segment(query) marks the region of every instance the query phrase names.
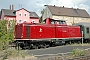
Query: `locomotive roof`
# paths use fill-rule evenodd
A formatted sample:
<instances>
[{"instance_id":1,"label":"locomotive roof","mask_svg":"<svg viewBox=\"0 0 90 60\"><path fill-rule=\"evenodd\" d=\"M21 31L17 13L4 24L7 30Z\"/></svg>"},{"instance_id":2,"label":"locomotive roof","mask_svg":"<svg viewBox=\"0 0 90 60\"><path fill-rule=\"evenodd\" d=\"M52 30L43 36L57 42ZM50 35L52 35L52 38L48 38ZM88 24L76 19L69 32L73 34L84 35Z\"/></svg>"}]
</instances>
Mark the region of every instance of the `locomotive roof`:
<instances>
[{"instance_id":1,"label":"locomotive roof","mask_svg":"<svg viewBox=\"0 0 90 60\"><path fill-rule=\"evenodd\" d=\"M81 22L79 23L74 24L77 25L81 25L90 27L90 23L86 22Z\"/></svg>"}]
</instances>

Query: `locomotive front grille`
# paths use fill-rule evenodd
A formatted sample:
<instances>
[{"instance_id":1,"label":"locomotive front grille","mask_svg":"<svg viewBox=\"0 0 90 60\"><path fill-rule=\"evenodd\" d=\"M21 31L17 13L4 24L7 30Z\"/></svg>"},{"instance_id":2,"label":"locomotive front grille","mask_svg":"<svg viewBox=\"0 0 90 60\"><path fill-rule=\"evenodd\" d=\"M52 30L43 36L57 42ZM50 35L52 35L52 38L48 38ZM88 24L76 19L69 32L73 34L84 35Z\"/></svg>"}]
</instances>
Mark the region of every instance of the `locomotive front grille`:
<instances>
[{"instance_id":1,"label":"locomotive front grille","mask_svg":"<svg viewBox=\"0 0 90 60\"><path fill-rule=\"evenodd\" d=\"M26 26L26 38L29 39L30 37L30 26Z\"/></svg>"}]
</instances>

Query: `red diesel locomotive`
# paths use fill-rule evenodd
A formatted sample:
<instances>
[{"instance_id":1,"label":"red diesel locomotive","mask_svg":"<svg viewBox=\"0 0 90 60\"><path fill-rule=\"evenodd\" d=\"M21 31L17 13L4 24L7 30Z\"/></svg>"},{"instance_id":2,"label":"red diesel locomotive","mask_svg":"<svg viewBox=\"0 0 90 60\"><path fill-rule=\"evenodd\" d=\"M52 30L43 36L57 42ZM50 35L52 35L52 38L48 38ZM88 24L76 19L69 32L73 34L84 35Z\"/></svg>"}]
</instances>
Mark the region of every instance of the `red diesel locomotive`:
<instances>
[{"instance_id":1,"label":"red diesel locomotive","mask_svg":"<svg viewBox=\"0 0 90 60\"><path fill-rule=\"evenodd\" d=\"M23 49L28 48L30 49L35 48L47 47L51 46L64 44L68 43L72 42L71 43L80 41L81 37L80 27L78 26L68 26L64 20L56 20L48 18L46 19L45 20L45 24L35 23L22 23L15 26L14 37L15 41L17 46L19 46Z\"/></svg>"}]
</instances>

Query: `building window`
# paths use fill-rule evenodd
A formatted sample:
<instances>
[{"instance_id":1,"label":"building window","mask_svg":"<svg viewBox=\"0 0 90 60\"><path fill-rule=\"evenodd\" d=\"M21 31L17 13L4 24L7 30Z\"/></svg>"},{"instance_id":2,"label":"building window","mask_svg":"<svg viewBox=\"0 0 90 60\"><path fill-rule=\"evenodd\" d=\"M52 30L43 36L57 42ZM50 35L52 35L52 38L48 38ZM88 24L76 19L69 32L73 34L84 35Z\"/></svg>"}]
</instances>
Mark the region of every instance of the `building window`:
<instances>
[{"instance_id":1,"label":"building window","mask_svg":"<svg viewBox=\"0 0 90 60\"><path fill-rule=\"evenodd\" d=\"M86 28L87 33L89 33L89 28Z\"/></svg>"},{"instance_id":2,"label":"building window","mask_svg":"<svg viewBox=\"0 0 90 60\"><path fill-rule=\"evenodd\" d=\"M10 23L12 23L12 20L10 20Z\"/></svg>"},{"instance_id":3,"label":"building window","mask_svg":"<svg viewBox=\"0 0 90 60\"><path fill-rule=\"evenodd\" d=\"M23 13L19 12L19 16L22 16L22 14Z\"/></svg>"},{"instance_id":4,"label":"building window","mask_svg":"<svg viewBox=\"0 0 90 60\"><path fill-rule=\"evenodd\" d=\"M22 20L19 20L19 23L22 23Z\"/></svg>"},{"instance_id":5,"label":"building window","mask_svg":"<svg viewBox=\"0 0 90 60\"><path fill-rule=\"evenodd\" d=\"M21 14L18 15L21 16Z\"/></svg>"},{"instance_id":6,"label":"building window","mask_svg":"<svg viewBox=\"0 0 90 60\"><path fill-rule=\"evenodd\" d=\"M26 16L28 14L25 13L24 15Z\"/></svg>"},{"instance_id":7,"label":"building window","mask_svg":"<svg viewBox=\"0 0 90 60\"><path fill-rule=\"evenodd\" d=\"M11 18L9 18L9 21L11 25L13 19Z\"/></svg>"},{"instance_id":8,"label":"building window","mask_svg":"<svg viewBox=\"0 0 90 60\"><path fill-rule=\"evenodd\" d=\"M35 20L32 20L32 23L35 23Z\"/></svg>"},{"instance_id":9,"label":"building window","mask_svg":"<svg viewBox=\"0 0 90 60\"><path fill-rule=\"evenodd\" d=\"M24 20L24 22L27 22L27 20Z\"/></svg>"}]
</instances>

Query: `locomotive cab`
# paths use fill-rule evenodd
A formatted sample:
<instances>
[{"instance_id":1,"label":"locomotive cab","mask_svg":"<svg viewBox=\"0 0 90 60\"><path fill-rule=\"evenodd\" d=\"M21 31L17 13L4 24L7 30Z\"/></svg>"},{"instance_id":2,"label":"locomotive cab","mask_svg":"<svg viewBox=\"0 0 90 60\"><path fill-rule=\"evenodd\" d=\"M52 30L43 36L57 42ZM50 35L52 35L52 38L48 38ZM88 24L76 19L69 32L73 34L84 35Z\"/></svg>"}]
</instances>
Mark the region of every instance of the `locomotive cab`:
<instances>
[{"instance_id":1,"label":"locomotive cab","mask_svg":"<svg viewBox=\"0 0 90 60\"><path fill-rule=\"evenodd\" d=\"M67 25L66 22L67 21L61 20L57 20L49 18L47 18L43 21L45 21L45 24L54 24L63 25Z\"/></svg>"}]
</instances>

